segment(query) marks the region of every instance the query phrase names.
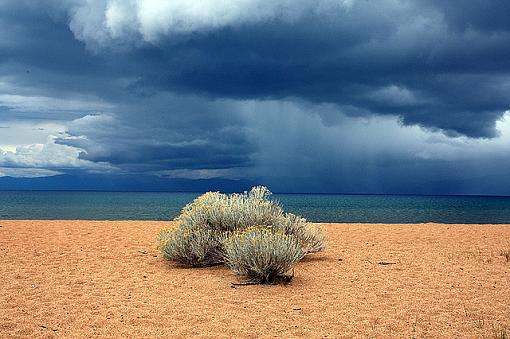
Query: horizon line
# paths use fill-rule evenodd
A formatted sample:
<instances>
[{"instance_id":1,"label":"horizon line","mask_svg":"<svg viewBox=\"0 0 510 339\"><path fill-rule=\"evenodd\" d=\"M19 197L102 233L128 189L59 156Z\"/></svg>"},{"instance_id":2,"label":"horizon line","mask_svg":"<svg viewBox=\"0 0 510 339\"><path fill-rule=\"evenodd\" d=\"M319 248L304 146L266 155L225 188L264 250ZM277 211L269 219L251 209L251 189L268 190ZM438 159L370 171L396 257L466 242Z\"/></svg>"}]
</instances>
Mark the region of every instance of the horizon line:
<instances>
[{"instance_id":1,"label":"horizon line","mask_svg":"<svg viewBox=\"0 0 510 339\"><path fill-rule=\"evenodd\" d=\"M367 196L408 196L441 197L479 197L510 198L510 195L490 194L432 194L410 193L376 193L330 192L276 192L270 191L275 195L330 195ZM226 193L242 193L248 190L238 191L227 190L223 191L217 190L195 191L178 190L174 191L164 190L111 190L89 189L0 189L0 192L77 192L100 193L185 193L202 194L210 191Z\"/></svg>"}]
</instances>

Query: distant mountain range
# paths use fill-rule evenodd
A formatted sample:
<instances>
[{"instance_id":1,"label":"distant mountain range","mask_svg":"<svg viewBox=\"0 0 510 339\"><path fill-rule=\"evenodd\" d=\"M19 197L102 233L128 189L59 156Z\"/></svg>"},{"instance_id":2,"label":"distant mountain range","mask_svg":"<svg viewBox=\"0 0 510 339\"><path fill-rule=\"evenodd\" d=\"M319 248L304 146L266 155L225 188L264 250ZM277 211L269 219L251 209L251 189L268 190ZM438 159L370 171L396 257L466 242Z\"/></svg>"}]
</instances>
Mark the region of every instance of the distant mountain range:
<instances>
[{"instance_id":1,"label":"distant mountain range","mask_svg":"<svg viewBox=\"0 0 510 339\"><path fill-rule=\"evenodd\" d=\"M103 191L172 191L195 192L216 191L233 192L249 190L255 183L245 180L234 180L218 178L210 179L193 179L171 178L163 178L155 176L111 175L55 175L57 176L30 178L26 178L0 177L0 190L80 190Z\"/></svg>"},{"instance_id":2,"label":"distant mountain range","mask_svg":"<svg viewBox=\"0 0 510 339\"><path fill-rule=\"evenodd\" d=\"M256 185L266 185L273 193L285 193L368 194L405 194L428 195L497 195L506 196L510 190L510 180L488 176L458 180L440 180L424 182L404 178L400 181L380 181L379 187L375 189L353 181L353 182L330 179L329 185L322 184L318 185L315 177L305 180L288 177L263 177L251 180L242 179L238 180L221 178L201 179L168 178L155 176L117 175L93 174L66 174L48 177L26 178L0 177L0 190L47 190L110 191L193 192L220 191L225 192L241 192L247 190Z\"/></svg>"}]
</instances>

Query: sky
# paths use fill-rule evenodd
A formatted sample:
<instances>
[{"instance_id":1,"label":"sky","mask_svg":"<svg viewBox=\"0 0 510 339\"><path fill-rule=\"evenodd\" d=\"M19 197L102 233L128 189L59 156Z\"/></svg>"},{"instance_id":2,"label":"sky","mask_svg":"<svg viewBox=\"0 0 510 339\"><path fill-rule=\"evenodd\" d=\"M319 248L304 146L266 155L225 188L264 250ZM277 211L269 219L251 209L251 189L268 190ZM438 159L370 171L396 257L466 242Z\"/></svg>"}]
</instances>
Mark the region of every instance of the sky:
<instances>
[{"instance_id":1,"label":"sky","mask_svg":"<svg viewBox=\"0 0 510 339\"><path fill-rule=\"evenodd\" d=\"M1 0L0 5L0 189L192 190L244 190L255 184L264 184L276 192L445 194L483 194L510 195L510 19L510 1L504 0L437 1L433 0L201 0L67 0Z\"/></svg>"}]
</instances>

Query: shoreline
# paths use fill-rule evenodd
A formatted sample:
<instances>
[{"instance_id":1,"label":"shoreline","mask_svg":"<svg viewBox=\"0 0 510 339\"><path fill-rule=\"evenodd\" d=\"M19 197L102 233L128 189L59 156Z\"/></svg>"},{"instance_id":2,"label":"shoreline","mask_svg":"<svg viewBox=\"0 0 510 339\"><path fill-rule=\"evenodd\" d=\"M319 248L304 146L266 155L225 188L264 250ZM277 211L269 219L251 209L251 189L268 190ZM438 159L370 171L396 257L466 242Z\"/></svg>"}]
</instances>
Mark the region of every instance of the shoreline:
<instances>
[{"instance_id":1,"label":"shoreline","mask_svg":"<svg viewBox=\"0 0 510 339\"><path fill-rule=\"evenodd\" d=\"M495 337L498 331L510 332L510 264L501 253L510 249L510 224L376 224L322 223L329 238L329 245L326 252L309 256L295 267L295 279L288 285L230 287L238 278L223 266L195 269L178 267L160 257L155 248L157 232L170 221L4 220L0 220L0 322L0 332L8 336L69 337L101 336L120 337L190 336L287 337L297 336L356 337Z\"/></svg>"},{"instance_id":2,"label":"shoreline","mask_svg":"<svg viewBox=\"0 0 510 339\"><path fill-rule=\"evenodd\" d=\"M427 222L408 222L410 223L402 222L395 223L381 222L315 222L307 220L310 223L318 225L330 226L337 225L386 225L390 226L421 225L450 226L510 226L510 223L456 223L434 222L433 221ZM87 223L90 222L94 223L96 222L101 223L105 222L114 223L159 223L163 225L174 223L174 220L155 220L133 219L0 219L0 227L3 222L11 223L12 222L28 222L30 223L35 222L39 223L52 222L83 222Z\"/></svg>"}]
</instances>

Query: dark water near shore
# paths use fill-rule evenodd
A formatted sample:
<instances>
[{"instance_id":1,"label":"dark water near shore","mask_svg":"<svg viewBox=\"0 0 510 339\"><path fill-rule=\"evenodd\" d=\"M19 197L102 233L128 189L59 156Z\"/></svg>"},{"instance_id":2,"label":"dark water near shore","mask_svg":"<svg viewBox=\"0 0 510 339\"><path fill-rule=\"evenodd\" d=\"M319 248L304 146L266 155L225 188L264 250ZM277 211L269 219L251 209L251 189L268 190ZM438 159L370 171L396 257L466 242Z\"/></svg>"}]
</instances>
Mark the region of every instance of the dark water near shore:
<instances>
[{"instance_id":1,"label":"dark water near shore","mask_svg":"<svg viewBox=\"0 0 510 339\"><path fill-rule=\"evenodd\" d=\"M331 195L309 194L275 194L273 197L281 202L286 211L301 215L314 222L355 222L378 223L413 223L430 222L453 223L510 223L510 197L452 196L409 196L387 195ZM181 208L199 194L195 193L147 192L83 192L51 191L0 191L0 219L76 219L99 220L170 220L177 216Z\"/></svg>"}]
</instances>

